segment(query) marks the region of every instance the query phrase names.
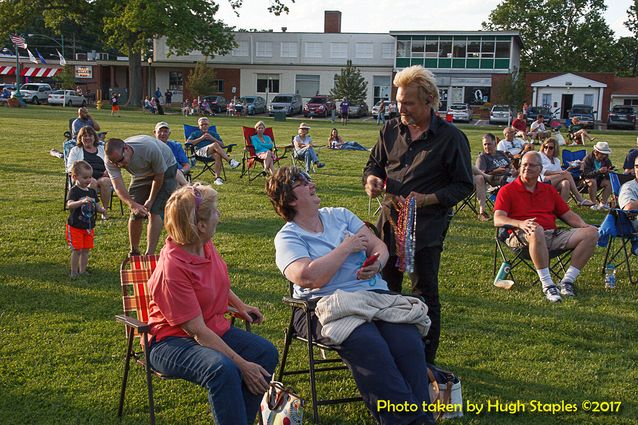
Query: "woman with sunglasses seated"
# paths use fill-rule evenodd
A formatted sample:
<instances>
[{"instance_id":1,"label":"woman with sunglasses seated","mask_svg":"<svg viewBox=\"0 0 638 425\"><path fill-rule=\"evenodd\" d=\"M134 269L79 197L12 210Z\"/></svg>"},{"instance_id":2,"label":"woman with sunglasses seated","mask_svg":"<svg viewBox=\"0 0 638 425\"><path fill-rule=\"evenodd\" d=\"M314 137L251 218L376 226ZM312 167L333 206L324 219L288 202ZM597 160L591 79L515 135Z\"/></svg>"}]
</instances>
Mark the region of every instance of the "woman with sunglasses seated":
<instances>
[{"instance_id":1,"label":"woman with sunglasses seated","mask_svg":"<svg viewBox=\"0 0 638 425\"><path fill-rule=\"evenodd\" d=\"M246 304L231 291L227 267L217 251L212 241L220 216L217 206L217 192L208 186L197 184L176 190L168 200L165 209L165 226L168 236L156 268L148 283L152 299L149 312L152 338L150 352L150 362L153 368L163 374L188 380L207 389L211 410L216 424L237 425L253 424L262 398L269 385L270 378L278 361L278 355L274 346L263 338L231 326L225 315L229 305L237 309L240 316L249 322L260 324L264 318L258 308Z\"/></svg>"},{"instance_id":2,"label":"woman with sunglasses seated","mask_svg":"<svg viewBox=\"0 0 638 425\"><path fill-rule=\"evenodd\" d=\"M571 193L580 206L591 206L595 204L588 200L584 199L578 190L570 170L578 167L571 165L565 170L562 169L559 157L559 145L556 139L552 137L545 140L541 146L540 152L542 160L542 166L541 179L551 184L557 189L564 201L568 201Z\"/></svg>"},{"instance_id":3,"label":"woman with sunglasses seated","mask_svg":"<svg viewBox=\"0 0 638 425\"><path fill-rule=\"evenodd\" d=\"M295 298L318 301L311 331L317 341L334 346L351 371L364 401L376 421L381 424L434 423L431 415L421 409L417 412L396 412L378 408L377 402L386 401L393 403L429 403L427 372L423 336L429 327L427 308L421 301L389 292L386 283L379 274L389 256L386 246L356 215L344 208L319 208L320 202L315 185L308 174L296 168L281 167L267 182L266 191L276 211L286 222L275 238L277 266L293 285ZM331 314L337 310L347 319L359 320L361 316L348 312L349 303L356 304L355 310L363 309L370 316L348 332L338 326ZM409 302L413 309L402 314L398 320L380 319L380 315L368 308L367 301L377 302L385 306L379 310L391 311L393 306ZM304 311L297 309L294 314L295 329L302 338L308 335ZM366 266L362 266L366 258L376 254L378 258Z\"/></svg>"}]
</instances>

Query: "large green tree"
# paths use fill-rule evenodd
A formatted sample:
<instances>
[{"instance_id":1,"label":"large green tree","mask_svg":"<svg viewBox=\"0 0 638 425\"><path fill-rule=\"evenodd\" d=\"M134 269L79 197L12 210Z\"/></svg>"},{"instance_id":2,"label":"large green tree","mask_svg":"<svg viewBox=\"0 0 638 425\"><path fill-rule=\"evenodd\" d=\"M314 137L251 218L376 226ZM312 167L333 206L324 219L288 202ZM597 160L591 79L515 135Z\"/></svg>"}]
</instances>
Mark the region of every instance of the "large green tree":
<instances>
[{"instance_id":1,"label":"large green tree","mask_svg":"<svg viewBox=\"0 0 638 425\"><path fill-rule=\"evenodd\" d=\"M209 0L4 0L0 0L0 38L6 39L9 34L15 32L23 33L26 27L33 23L35 16L43 16L46 27L59 34L71 23L82 26L83 30L91 34L97 34L102 42L128 55L129 61L129 104L137 106L141 103L142 87L142 71L141 62L149 55L153 39L165 37L170 54L185 54L194 50L200 51L206 57L227 53L235 46L231 28L215 18L219 5ZM275 15L289 12L284 0L268 0L269 4L268 10ZM236 12L242 6L242 0L227 0Z\"/></svg>"},{"instance_id":2,"label":"large green tree","mask_svg":"<svg viewBox=\"0 0 638 425\"><path fill-rule=\"evenodd\" d=\"M632 33L632 37L623 37L618 42L618 55L619 59L618 64L618 70L620 74L634 77L638 75L638 0L635 0L627 11L628 17L627 21L624 22L625 27Z\"/></svg>"},{"instance_id":3,"label":"large green tree","mask_svg":"<svg viewBox=\"0 0 638 425\"><path fill-rule=\"evenodd\" d=\"M590 71L599 72L615 70L614 61L615 50L613 32L605 21L603 14L606 9L605 0L503 0L490 14L488 20L482 24L484 30L501 30L520 31L524 46L521 52L521 67L528 71Z\"/></svg>"},{"instance_id":4,"label":"large green tree","mask_svg":"<svg viewBox=\"0 0 638 425\"><path fill-rule=\"evenodd\" d=\"M347 97L350 103L360 103L365 101L367 94L367 82L361 74L359 68L352 66L352 61L348 61L346 67L341 69L341 72L335 80L335 85L329 94L335 99L342 99Z\"/></svg>"}]
</instances>

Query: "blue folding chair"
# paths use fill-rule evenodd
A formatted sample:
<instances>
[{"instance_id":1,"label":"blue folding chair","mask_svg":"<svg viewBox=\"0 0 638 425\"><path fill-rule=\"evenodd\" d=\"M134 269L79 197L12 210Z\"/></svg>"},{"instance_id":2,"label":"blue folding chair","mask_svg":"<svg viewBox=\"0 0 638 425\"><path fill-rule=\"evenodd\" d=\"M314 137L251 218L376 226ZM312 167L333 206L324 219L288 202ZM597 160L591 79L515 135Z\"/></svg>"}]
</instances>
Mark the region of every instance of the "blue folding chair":
<instances>
[{"instance_id":1,"label":"blue folding chair","mask_svg":"<svg viewBox=\"0 0 638 425\"><path fill-rule=\"evenodd\" d=\"M564 149L560 152L562 152L562 169L565 170L575 161L583 161L587 154L585 149L574 151ZM570 170L575 182L578 183L581 177L581 170L579 166Z\"/></svg>"},{"instance_id":2,"label":"blue folding chair","mask_svg":"<svg viewBox=\"0 0 638 425\"><path fill-rule=\"evenodd\" d=\"M602 274L604 275L607 264L614 264L618 270L626 266L629 281L634 285L637 281L633 276L631 268L631 259L638 251L638 236L633 227L630 216L638 214L638 211L627 210L623 210L619 208L613 208L609 212L599 227L599 235L598 246L607 248L601 269ZM621 182L617 173L609 173L611 183L613 192L613 196L617 199L620 193ZM617 240L620 245L616 247L613 247Z\"/></svg>"},{"instance_id":3,"label":"blue folding chair","mask_svg":"<svg viewBox=\"0 0 638 425\"><path fill-rule=\"evenodd\" d=\"M215 160L214 158L197 155L197 147L188 141L191 134L200 128L195 126L184 124L184 128L185 146L188 153L191 164L194 167L199 160L203 165L202 170L190 179L195 180L207 171L208 171L215 177L215 173L213 167ZM217 131L216 126L212 125L209 128L209 132L218 140L222 142L221 147L226 150L226 153L230 154L235 144L224 145L221 137ZM223 179L226 180L225 168L222 161L222 167Z\"/></svg>"}]
</instances>

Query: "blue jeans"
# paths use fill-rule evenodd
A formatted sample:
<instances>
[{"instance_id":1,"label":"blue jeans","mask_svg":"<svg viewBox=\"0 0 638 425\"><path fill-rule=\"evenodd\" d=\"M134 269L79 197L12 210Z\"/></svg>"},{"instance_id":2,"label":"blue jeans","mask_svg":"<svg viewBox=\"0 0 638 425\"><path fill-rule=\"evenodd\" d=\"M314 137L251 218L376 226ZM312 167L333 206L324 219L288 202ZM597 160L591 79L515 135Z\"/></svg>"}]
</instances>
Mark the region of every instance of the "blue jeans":
<instances>
[{"instance_id":1,"label":"blue jeans","mask_svg":"<svg viewBox=\"0 0 638 425\"><path fill-rule=\"evenodd\" d=\"M151 345L150 361L153 368L164 374L184 379L197 384L207 389L211 412L217 425L234 425L253 424L262 398L263 394L253 395L243 383L241 372L230 359L218 351L199 345L193 338L183 337L170 337ZM225 343L245 360L261 365L272 375L278 361L277 349L267 340L257 335L232 327L221 337Z\"/></svg>"},{"instance_id":2,"label":"blue jeans","mask_svg":"<svg viewBox=\"0 0 638 425\"><path fill-rule=\"evenodd\" d=\"M308 146L303 148L302 148L295 151L294 154L297 159L303 159L305 163L305 168L306 172L309 172L311 168L313 163L319 162L317 155L312 146Z\"/></svg>"}]
</instances>

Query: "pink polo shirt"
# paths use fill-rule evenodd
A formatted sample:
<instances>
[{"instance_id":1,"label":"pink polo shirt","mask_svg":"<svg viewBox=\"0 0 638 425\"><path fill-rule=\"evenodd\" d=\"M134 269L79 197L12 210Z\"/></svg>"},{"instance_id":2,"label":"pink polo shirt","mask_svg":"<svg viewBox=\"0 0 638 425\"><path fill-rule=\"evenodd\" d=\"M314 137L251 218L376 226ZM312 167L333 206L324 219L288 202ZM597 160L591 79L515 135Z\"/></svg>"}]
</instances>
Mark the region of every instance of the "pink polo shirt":
<instances>
[{"instance_id":1,"label":"pink polo shirt","mask_svg":"<svg viewBox=\"0 0 638 425\"><path fill-rule=\"evenodd\" d=\"M220 337L229 329L230 323L224 316L227 310L230 284L226 265L210 240L204 247L204 258L190 254L168 237L155 270L148 282L148 288L152 296L149 308L149 321L151 332L158 342L167 337L172 336L187 337L187 333L179 326L201 314L207 326Z\"/></svg>"}]
</instances>

